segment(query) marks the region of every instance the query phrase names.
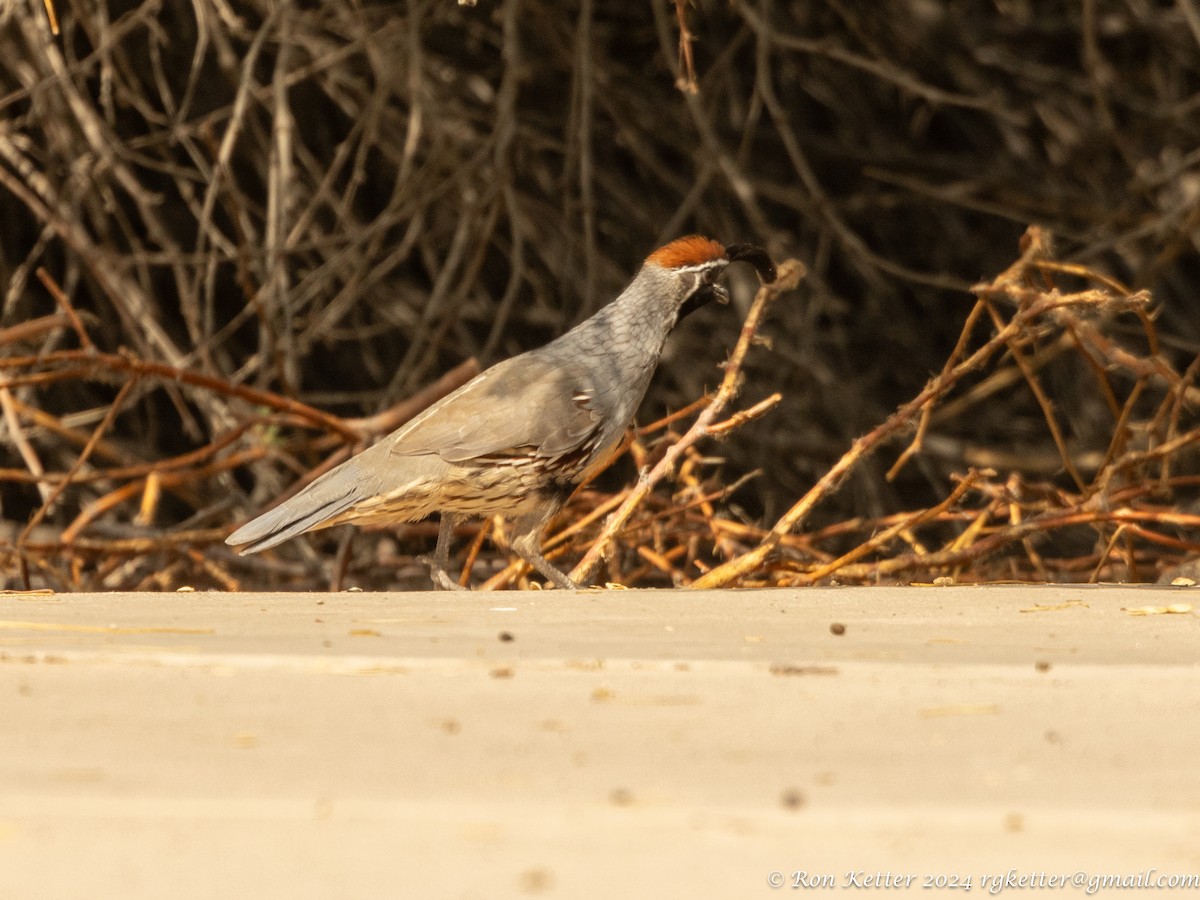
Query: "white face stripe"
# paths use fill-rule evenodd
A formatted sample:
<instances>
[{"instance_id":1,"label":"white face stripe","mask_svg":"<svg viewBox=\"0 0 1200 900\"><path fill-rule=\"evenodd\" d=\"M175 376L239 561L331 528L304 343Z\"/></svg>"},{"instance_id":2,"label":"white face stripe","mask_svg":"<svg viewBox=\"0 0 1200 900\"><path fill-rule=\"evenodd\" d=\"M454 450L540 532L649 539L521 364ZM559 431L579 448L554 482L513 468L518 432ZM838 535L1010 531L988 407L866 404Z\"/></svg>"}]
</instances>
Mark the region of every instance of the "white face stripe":
<instances>
[{"instance_id":1,"label":"white face stripe","mask_svg":"<svg viewBox=\"0 0 1200 900\"><path fill-rule=\"evenodd\" d=\"M714 268L725 268L730 262L722 257L718 259L710 260L700 264L679 266L671 268L670 271L680 273L702 273Z\"/></svg>"}]
</instances>

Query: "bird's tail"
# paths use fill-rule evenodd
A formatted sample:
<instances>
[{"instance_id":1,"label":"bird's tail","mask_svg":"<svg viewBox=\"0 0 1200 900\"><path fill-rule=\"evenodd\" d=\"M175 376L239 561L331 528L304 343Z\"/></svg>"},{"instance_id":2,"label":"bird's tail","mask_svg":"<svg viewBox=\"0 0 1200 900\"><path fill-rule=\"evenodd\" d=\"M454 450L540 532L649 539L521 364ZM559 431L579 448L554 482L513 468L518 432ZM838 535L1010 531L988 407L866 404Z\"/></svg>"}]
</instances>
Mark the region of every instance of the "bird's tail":
<instances>
[{"instance_id":1,"label":"bird's tail","mask_svg":"<svg viewBox=\"0 0 1200 900\"><path fill-rule=\"evenodd\" d=\"M277 545L297 535L319 527L352 506L361 497L354 479L345 477L348 473L340 465L318 479L294 496L242 526L226 538L226 544L239 547L241 554L254 553Z\"/></svg>"}]
</instances>

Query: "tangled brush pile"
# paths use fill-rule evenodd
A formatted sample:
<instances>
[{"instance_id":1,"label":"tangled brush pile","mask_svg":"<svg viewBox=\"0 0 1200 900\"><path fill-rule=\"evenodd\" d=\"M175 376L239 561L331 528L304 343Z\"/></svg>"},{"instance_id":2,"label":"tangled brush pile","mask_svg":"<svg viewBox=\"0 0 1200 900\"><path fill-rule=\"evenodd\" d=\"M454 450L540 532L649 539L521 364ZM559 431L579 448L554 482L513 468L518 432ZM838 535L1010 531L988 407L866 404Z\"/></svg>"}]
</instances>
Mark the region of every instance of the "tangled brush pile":
<instances>
[{"instance_id":1,"label":"tangled brush pile","mask_svg":"<svg viewBox=\"0 0 1200 900\"><path fill-rule=\"evenodd\" d=\"M332 532L268 560L240 561L219 547L229 528L294 482L388 430L485 364L542 343L598 308L648 249L688 230L765 244L777 259L803 258L808 271L799 293L778 294L737 369L750 418L728 410L719 446L695 432L595 561L598 579L631 584L726 584L999 578L1152 580L1193 554L1196 229L1200 216L1200 119L1188 113L1200 92L1200 30L1183 5L1079 10L1073 5L906 2L883 15L838 4L483 3L200 3L21 0L0 15L0 582L63 589L423 584L410 555L427 550L436 525L353 539ZM626 461L576 496L551 544L566 563L582 559L639 466L652 468L689 421L672 415L717 388L740 323L732 316L688 322L674 341L640 421L666 420L632 438ZM496 586L523 578L504 558L460 559ZM1008 267L1017 241L1033 221L1060 236L1057 253L1042 231L1030 232L1017 265L983 286L978 276Z\"/></svg>"}]
</instances>

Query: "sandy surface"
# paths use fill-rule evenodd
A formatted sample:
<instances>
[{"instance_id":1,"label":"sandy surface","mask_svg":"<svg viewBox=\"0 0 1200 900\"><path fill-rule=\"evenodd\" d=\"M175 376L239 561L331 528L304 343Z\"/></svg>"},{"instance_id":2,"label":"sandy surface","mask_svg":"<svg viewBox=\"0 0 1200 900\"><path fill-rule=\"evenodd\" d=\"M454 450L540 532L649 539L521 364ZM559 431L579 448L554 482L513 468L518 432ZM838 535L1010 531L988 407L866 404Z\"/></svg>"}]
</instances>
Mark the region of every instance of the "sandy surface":
<instances>
[{"instance_id":1,"label":"sandy surface","mask_svg":"<svg viewBox=\"0 0 1200 900\"><path fill-rule=\"evenodd\" d=\"M1083 896L1090 878L1197 878L1166 896L1200 896L1200 621L1194 613L1135 616L1122 609L1193 603L1192 589L1012 587L825 589L707 594L660 592L445 594L185 594L0 596L0 896L47 898L648 897L744 897L802 893L829 896L966 894L947 885L970 880L972 894L1030 894L1038 883L1061 896ZM838 886L824 892L806 887L826 875Z\"/></svg>"}]
</instances>

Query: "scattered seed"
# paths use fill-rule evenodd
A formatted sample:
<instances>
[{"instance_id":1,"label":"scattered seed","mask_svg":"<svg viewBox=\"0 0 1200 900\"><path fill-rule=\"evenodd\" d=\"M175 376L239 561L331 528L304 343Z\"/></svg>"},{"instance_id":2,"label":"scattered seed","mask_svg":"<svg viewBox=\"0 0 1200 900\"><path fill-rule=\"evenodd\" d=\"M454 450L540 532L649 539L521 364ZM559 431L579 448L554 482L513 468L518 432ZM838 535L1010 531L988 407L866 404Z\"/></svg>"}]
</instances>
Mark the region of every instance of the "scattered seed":
<instances>
[{"instance_id":1,"label":"scattered seed","mask_svg":"<svg viewBox=\"0 0 1200 900\"><path fill-rule=\"evenodd\" d=\"M838 668L831 666L813 665L777 664L770 665L769 670L771 675L782 676L823 675L838 675Z\"/></svg>"}]
</instances>

